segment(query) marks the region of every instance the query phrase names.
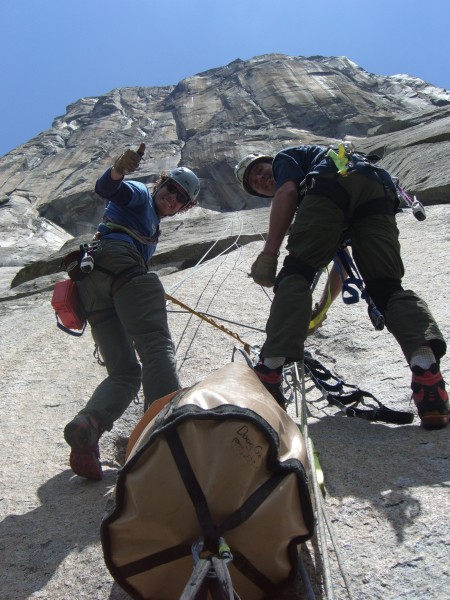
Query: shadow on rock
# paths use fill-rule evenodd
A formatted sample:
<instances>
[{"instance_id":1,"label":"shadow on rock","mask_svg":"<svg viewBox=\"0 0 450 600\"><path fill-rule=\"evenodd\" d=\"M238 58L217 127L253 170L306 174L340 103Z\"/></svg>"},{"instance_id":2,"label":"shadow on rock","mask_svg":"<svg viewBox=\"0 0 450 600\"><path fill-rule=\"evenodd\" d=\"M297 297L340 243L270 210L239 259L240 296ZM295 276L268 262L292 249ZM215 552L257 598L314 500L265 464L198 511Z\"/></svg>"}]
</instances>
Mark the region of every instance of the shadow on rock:
<instances>
[{"instance_id":1,"label":"shadow on rock","mask_svg":"<svg viewBox=\"0 0 450 600\"><path fill-rule=\"evenodd\" d=\"M38 495L41 505L24 514L7 516L0 525L0 563L2 567L2 597L14 599L26 598L45 587L64 559L74 550L79 551L90 545L99 544L99 529L105 506L105 491L115 483L115 472L106 473L104 481L92 483L73 476L72 472L68 470L57 475L38 488Z\"/></svg>"},{"instance_id":2,"label":"shadow on rock","mask_svg":"<svg viewBox=\"0 0 450 600\"><path fill-rule=\"evenodd\" d=\"M448 459L448 430L426 431L420 428L418 423L406 426L391 427L381 423L368 422L362 419L336 416L327 416L309 426L310 435L318 451L325 478L326 487L331 496L341 499L352 497L368 500L376 511L381 512L390 523L399 541L403 541L405 529L415 523L422 513L423 507L414 494L414 487L443 485L444 461Z\"/></svg>"}]
</instances>

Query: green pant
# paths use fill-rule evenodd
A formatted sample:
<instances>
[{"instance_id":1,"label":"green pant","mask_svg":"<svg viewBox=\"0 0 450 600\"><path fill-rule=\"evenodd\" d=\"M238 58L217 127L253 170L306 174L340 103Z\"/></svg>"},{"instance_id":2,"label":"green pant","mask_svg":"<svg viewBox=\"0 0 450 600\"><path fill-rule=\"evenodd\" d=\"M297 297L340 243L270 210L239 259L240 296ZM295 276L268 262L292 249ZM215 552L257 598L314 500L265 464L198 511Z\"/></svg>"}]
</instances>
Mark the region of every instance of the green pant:
<instances>
[{"instance_id":1,"label":"green pant","mask_svg":"<svg viewBox=\"0 0 450 600\"><path fill-rule=\"evenodd\" d=\"M142 382L146 406L156 399L180 388L176 365L175 351L168 326L164 290L156 274L146 272L146 266L141 256L131 244L115 240L102 240L100 249L94 253L95 264L117 274L129 270L143 271L141 275L132 278L112 294L113 277L96 268L86 277L77 283L79 295L91 326L92 336L99 349L109 375L95 390L82 412L92 412L98 417L103 429L110 430L115 422L123 413L139 391Z\"/></svg>"},{"instance_id":2,"label":"green pant","mask_svg":"<svg viewBox=\"0 0 450 600\"><path fill-rule=\"evenodd\" d=\"M342 198L342 189L346 198L346 204L334 202L333 194L319 195L312 190L307 192L299 207L288 238L287 248L290 254L313 270L323 269L331 262L342 242L345 232L350 232L353 257L363 279L367 283L379 280L392 280L400 282L405 272L400 253L399 234L394 214L370 214L360 217L363 205L374 206L370 201L387 196L382 184L359 173L353 173L345 177L341 177L334 183L337 197ZM275 294L266 328L267 337L261 353L263 357L285 356L296 360L301 359L311 314L312 298L310 283L300 271L298 274L291 274L282 279ZM441 333L425 302L412 291L400 289L394 292L388 300L385 312L386 327L396 338L408 362L413 352L429 341L438 360L447 349ZM327 189L333 191L332 185L327 180ZM360 214L355 218L357 209Z\"/></svg>"}]
</instances>

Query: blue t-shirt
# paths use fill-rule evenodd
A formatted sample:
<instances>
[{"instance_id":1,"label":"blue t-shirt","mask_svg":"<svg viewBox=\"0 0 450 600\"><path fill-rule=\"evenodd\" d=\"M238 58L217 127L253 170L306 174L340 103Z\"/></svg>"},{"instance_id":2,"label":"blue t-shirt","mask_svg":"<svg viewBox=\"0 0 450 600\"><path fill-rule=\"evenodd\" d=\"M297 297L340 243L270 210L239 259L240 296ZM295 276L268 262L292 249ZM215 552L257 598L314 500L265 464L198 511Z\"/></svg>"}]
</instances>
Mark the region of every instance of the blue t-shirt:
<instances>
[{"instance_id":1,"label":"blue t-shirt","mask_svg":"<svg viewBox=\"0 0 450 600\"><path fill-rule=\"evenodd\" d=\"M130 180L112 180L109 168L97 181L95 189L96 193L109 200L104 213L103 222L99 225L98 230L102 236L106 236L110 239L117 239L133 244L147 262L155 252L160 231L159 227L160 219L156 211L154 200L145 184Z\"/></svg>"}]
</instances>

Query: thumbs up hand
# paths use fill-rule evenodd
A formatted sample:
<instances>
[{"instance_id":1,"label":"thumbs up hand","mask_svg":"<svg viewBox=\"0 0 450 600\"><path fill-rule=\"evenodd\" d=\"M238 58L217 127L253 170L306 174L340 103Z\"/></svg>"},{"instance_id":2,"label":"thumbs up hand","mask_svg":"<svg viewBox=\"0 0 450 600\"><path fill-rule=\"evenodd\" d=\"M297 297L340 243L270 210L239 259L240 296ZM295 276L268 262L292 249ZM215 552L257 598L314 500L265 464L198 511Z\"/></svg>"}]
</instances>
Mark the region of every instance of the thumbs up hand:
<instances>
[{"instance_id":1,"label":"thumbs up hand","mask_svg":"<svg viewBox=\"0 0 450 600\"><path fill-rule=\"evenodd\" d=\"M137 151L137 152L141 157L141 159L144 155L145 151L145 143L141 143Z\"/></svg>"},{"instance_id":2,"label":"thumbs up hand","mask_svg":"<svg viewBox=\"0 0 450 600\"><path fill-rule=\"evenodd\" d=\"M114 164L114 170L118 173L123 177L124 176L132 173L138 168L145 151L145 144L141 143L137 151L132 150L128 149L117 158Z\"/></svg>"}]
</instances>

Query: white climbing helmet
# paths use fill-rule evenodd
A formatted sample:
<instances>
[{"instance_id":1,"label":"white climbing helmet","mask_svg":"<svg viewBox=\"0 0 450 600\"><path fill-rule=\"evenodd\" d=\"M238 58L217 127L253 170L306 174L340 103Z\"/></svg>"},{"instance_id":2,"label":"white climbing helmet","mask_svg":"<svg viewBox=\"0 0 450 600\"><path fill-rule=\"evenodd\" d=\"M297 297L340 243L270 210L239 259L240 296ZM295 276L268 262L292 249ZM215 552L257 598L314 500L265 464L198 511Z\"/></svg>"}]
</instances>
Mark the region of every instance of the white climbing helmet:
<instances>
[{"instance_id":1,"label":"white climbing helmet","mask_svg":"<svg viewBox=\"0 0 450 600\"><path fill-rule=\"evenodd\" d=\"M272 163L274 157L259 153L251 153L246 156L236 165L235 170L235 175L242 188L248 193L255 196L267 197L259 194L254 191L249 184L248 179L248 175L250 170L255 164L259 162L263 162Z\"/></svg>"},{"instance_id":2,"label":"white climbing helmet","mask_svg":"<svg viewBox=\"0 0 450 600\"><path fill-rule=\"evenodd\" d=\"M191 207L196 204L196 200L200 190L200 182L197 176L189 168L183 167L178 167L168 172L168 177L180 185L187 194L190 200L184 207L186 209Z\"/></svg>"}]
</instances>

